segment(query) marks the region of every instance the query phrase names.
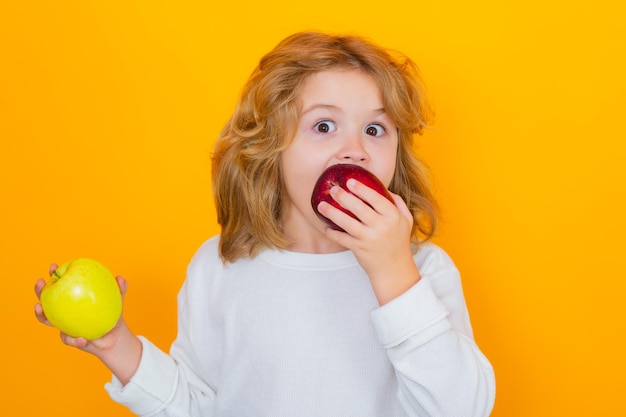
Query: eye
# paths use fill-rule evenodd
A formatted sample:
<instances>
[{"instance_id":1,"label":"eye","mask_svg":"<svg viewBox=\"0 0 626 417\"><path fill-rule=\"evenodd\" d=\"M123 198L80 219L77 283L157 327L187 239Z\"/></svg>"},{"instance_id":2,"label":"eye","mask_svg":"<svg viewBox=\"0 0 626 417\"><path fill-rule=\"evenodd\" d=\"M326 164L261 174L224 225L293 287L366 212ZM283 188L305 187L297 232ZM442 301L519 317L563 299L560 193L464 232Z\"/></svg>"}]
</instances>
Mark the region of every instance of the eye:
<instances>
[{"instance_id":1,"label":"eye","mask_svg":"<svg viewBox=\"0 0 626 417\"><path fill-rule=\"evenodd\" d=\"M315 132L322 133L328 133L332 132L337 129L336 128L333 122L326 120L322 120L324 121L317 122L314 126L313 128Z\"/></svg>"},{"instance_id":2,"label":"eye","mask_svg":"<svg viewBox=\"0 0 626 417\"><path fill-rule=\"evenodd\" d=\"M381 136L386 132L385 128L381 125L377 124L371 124L367 126L366 125L365 132L366 134L372 136L377 137Z\"/></svg>"}]
</instances>

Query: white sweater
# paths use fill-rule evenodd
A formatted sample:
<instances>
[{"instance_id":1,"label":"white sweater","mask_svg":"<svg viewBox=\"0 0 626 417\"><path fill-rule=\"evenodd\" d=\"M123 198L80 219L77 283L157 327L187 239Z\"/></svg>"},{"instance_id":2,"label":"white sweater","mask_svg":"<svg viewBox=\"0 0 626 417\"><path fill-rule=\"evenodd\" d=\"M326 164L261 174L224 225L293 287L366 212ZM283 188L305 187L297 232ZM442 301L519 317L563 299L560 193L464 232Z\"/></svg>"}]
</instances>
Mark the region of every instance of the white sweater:
<instances>
[{"instance_id":1,"label":"white sweater","mask_svg":"<svg viewBox=\"0 0 626 417\"><path fill-rule=\"evenodd\" d=\"M432 244L423 245L414 257L423 279L400 296L380 308L366 275L350 251L332 254L308 254L268 250L255 257L224 266L218 256L218 236L200 247L189 266L186 280L178 296L179 332L168 356L143 337L143 352L139 368L129 383L124 387L115 379L105 387L114 400L127 406L136 414L146 416L191 416L318 417L489 416L495 396L495 380L491 365L475 344L458 271L444 251Z\"/></svg>"}]
</instances>

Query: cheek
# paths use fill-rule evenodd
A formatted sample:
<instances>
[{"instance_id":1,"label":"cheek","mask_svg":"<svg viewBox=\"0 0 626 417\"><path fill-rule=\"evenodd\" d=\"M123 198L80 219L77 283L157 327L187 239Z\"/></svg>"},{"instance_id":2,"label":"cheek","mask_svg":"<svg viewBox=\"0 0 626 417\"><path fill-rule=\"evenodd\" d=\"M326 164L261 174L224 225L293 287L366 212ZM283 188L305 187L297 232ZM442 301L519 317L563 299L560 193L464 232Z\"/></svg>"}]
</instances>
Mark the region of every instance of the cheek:
<instances>
[{"instance_id":1,"label":"cheek","mask_svg":"<svg viewBox=\"0 0 626 417\"><path fill-rule=\"evenodd\" d=\"M391 184L394 177L395 171L395 164L390 166L385 169L384 174L379 177L379 178L386 188L389 188Z\"/></svg>"},{"instance_id":2,"label":"cheek","mask_svg":"<svg viewBox=\"0 0 626 417\"><path fill-rule=\"evenodd\" d=\"M386 151L385 152L384 157L381 152L380 157L382 158L378 159L379 163L377 166L379 174L379 178L388 188L390 185L394 176L396 168L398 155L397 154L397 148L393 147Z\"/></svg>"},{"instance_id":3,"label":"cheek","mask_svg":"<svg viewBox=\"0 0 626 417\"><path fill-rule=\"evenodd\" d=\"M317 176L316 172L310 161L305 158L299 159L289 158L290 154L285 154L286 158L282 160L282 178L284 186L284 191L287 195L286 197L295 204L300 204L307 203L310 198Z\"/></svg>"},{"instance_id":4,"label":"cheek","mask_svg":"<svg viewBox=\"0 0 626 417\"><path fill-rule=\"evenodd\" d=\"M318 177L325 168L328 163L329 157L329 152L315 143L300 138L296 138L287 149L284 150L281 156L281 162L283 170L283 180L286 186L291 186L292 189L304 189L307 193L311 193L314 185Z\"/></svg>"}]
</instances>

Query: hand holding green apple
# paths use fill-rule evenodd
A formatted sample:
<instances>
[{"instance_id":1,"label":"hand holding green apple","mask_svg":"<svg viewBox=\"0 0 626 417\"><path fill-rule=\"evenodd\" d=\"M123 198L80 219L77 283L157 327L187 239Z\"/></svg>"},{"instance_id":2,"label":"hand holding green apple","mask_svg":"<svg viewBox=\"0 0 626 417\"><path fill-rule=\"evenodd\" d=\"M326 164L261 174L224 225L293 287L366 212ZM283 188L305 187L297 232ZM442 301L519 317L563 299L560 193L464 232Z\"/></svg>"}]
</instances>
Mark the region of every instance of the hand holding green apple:
<instances>
[{"instance_id":1,"label":"hand holding green apple","mask_svg":"<svg viewBox=\"0 0 626 417\"><path fill-rule=\"evenodd\" d=\"M94 260L86 258L79 258L67 262L55 269L50 278L41 291L40 296L41 305L46 319L62 332L72 337L82 337L88 340L98 339L111 330L117 324L122 312L122 297L119 286L115 277L105 266Z\"/></svg>"}]
</instances>

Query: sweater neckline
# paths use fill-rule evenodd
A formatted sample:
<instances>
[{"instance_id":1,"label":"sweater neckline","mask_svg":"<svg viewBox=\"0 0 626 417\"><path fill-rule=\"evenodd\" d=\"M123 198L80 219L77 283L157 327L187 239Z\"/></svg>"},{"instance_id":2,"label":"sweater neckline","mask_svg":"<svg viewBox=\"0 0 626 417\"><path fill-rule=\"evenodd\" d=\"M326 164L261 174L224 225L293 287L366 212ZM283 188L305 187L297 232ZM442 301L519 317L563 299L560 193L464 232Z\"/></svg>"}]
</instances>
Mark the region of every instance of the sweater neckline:
<instances>
[{"instance_id":1,"label":"sweater neckline","mask_svg":"<svg viewBox=\"0 0 626 417\"><path fill-rule=\"evenodd\" d=\"M359 264L352 251L348 250L334 253L324 254L318 254L295 252L286 250L268 249L260 253L258 257L270 263L282 266L303 269L334 269L344 267L350 267Z\"/></svg>"}]
</instances>

